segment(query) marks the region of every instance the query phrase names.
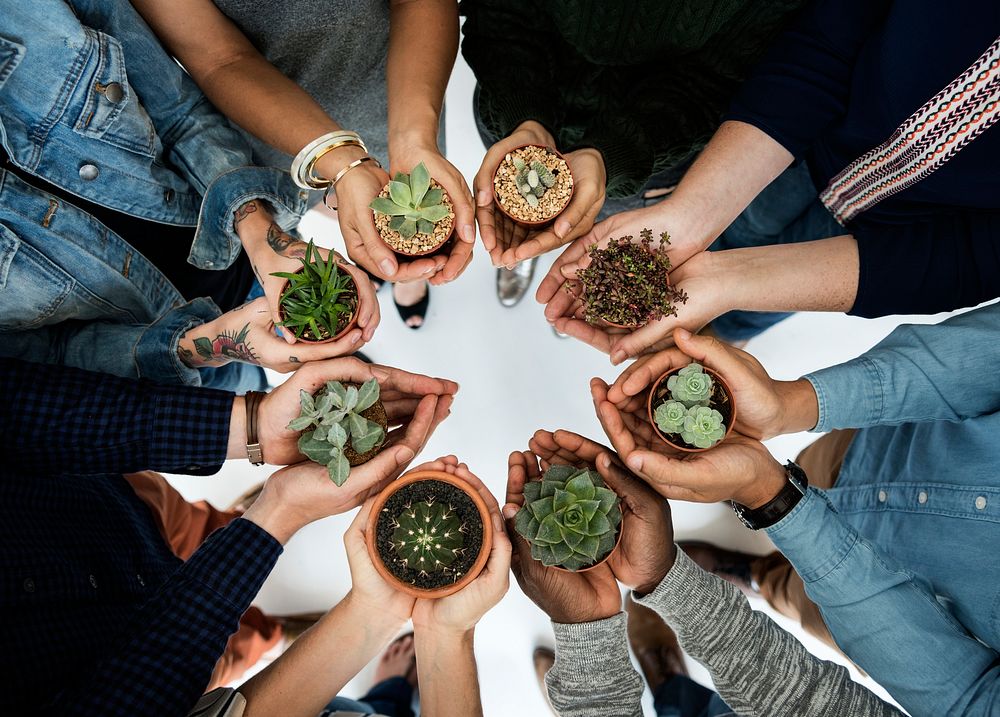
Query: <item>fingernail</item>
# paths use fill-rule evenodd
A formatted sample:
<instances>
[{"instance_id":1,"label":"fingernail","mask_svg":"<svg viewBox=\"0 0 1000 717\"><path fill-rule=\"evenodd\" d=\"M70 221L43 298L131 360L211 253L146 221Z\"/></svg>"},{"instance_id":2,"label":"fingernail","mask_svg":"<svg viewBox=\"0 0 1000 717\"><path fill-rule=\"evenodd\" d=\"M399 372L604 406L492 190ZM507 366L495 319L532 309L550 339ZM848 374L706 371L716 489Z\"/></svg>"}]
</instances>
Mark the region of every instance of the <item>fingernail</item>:
<instances>
[{"instance_id":1,"label":"fingernail","mask_svg":"<svg viewBox=\"0 0 1000 717\"><path fill-rule=\"evenodd\" d=\"M638 471L642 469L643 463L642 457L637 455L633 455L627 459L627 463L632 470Z\"/></svg>"},{"instance_id":2,"label":"fingernail","mask_svg":"<svg viewBox=\"0 0 1000 717\"><path fill-rule=\"evenodd\" d=\"M612 364L617 365L626 359L627 355L626 353L621 351L616 351L612 356L611 360Z\"/></svg>"},{"instance_id":3,"label":"fingernail","mask_svg":"<svg viewBox=\"0 0 1000 717\"><path fill-rule=\"evenodd\" d=\"M503 532L503 524L500 515L494 513L492 516L493 527L496 532Z\"/></svg>"},{"instance_id":4,"label":"fingernail","mask_svg":"<svg viewBox=\"0 0 1000 717\"><path fill-rule=\"evenodd\" d=\"M602 467L609 468L611 464L611 458L606 454L602 454L599 460Z\"/></svg>"},{"instance_id":5,"label":"fingernail","mask_svg":"<svg viewBox=\"0 0 1000 717\"><path fill-rule=\"evenodd\" d=\"M428 275L433 273L437 271L437 270L436 266L432 266L421 273L424 275Z\"/></svg>"},{"instance_id":6,"label":"fingernail","mask_svg":"<svg viewBox=\"0 0 1000 717\"><path fill-rule=\"evenodd\" d=\"M397 461L401 463L407 462L413 459L415 455L414 451L410 447L406 446L401 446L397 451Z\"/></svg>"},{"instance_id":7,"label":"fingernail","mask_svg":"<svg viewBox=\"0 0 1000 717\"><path fill-rule=\"evenodd\" d=\"M508 520L514 518L518 511L518 506L509 503L504 505L502 511L504 518Z\"/></svg>"},{"instance_id":8,"label":"fingernail","mask_svg":"<svg viewBox=\"0 0 1000 717\"><path fill-rule=\"evenodd\" d=\"M564 238L569 231L571 227L570 223L565 220L561 220L556 223L554 230L556 235L561 238Z\"/></svg>"},{"instance_id":9,"label":"fingernail","mask_svg":"<svg viewBox=\"0 0 1000 717\"><path fill-rule=\"evenodd\" d=\"M374 377L380 381L388 380L389 376L389 373L383 370L378 368L372 368L371 370Z\"/></svg>"},{"instance_id":10,"label":"fingernail","mask_svg":"<svg viewBox=\"0 0 1000 717\"><path fill-rule=\"evenodd\" d=\"M485 190L480 190L477 195L477 206L488 206L491 202L491 196L489 192Z\"/></svg>"},{"instance_id":11,"label":"fingernail","mask_svg":"<svg viewBox=\"0 0 1000 717\"><path fill-rule=\"evenodd\" d=\"M350 343L354 344L358 343L361 338L361 333L359 332L354 332L352 335Z\"/></svg>"},{"instance_id":12,"label":"fingernail","mask_svg":"<svg viewBox=\"0 0 1000 717\"><path fill-rule=\"evenodd\" d=\"M463 239L468 243L473 243L475 239L475 232L474 227L470 224L466 224L461 227L460 233Z\"/></svg>"},{"instance_id":13,"label":"fingernail","mask_svg":"<svg viewBox=\"0 0 1000 717\"><path fill-rule=\"evenodd\" d=\"M380 267L383 273L390 276L394 275L396 271L395 263L390 259L385 259L380 263Z\"/></svg>"},{"instance_id":14,"label":"fingernail","mask_svg":"<svg viewBox=\"0 0 1000 717\"><path fill-rule=\"evenodd\" d=\"M690 332L683 328L679 327L674 330L674 336L683 339L687 339L692 336Z\"/></svg>"}]
</instances>

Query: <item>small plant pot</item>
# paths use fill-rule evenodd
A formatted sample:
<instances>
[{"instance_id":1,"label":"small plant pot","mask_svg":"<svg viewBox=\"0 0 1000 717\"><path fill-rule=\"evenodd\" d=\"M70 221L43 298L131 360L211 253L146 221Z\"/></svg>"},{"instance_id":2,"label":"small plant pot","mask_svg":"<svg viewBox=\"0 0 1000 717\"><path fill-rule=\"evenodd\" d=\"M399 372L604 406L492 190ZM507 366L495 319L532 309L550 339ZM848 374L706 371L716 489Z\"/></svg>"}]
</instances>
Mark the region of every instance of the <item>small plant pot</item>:
<instances>
[{"instance_id":1,"label":"small plant pot","mask_svg":"<svg viewBox=\"0 0 1000 717\"><path fill-rule=\"evenodd\" d=\"M405 474L385 488L377 497L373 505L366 529L366 544L373 563L380 575L397 589L416 598L429 599L441 598L459 591L475 579L484 568L492 547L491 517L485 501L470 484L445 471L419 470ZM427 574L409 567L398 557L392 544L393 522L402 515L402 511L414 503L435 495L435 500L443 498L446 494L466 528L463 547L466 552L450 565L448 570Z\"/></svg>"},{"instance_id":2,"label":"small plant pot","mask_svg":"<svg viewBox=\"0 0 1000 717\"><path fill-rule=\"evenodd\" d=\"M395 253L399 256L410 259L443 252L452 241L455 229L454 205L449 195L436 180L430 179L431 189L441 189L443 193L443 202L450 210L450 216L442 220L437 224L433 235L417 234L411 239L406 239L389 227L390 216L373 211L372 218L375 228L383 242ZM390 196L388 183L377 196L386 198Z\"/></svg>"},{"instance_id":3,"label":"small plant pot","mask_svg":"<svg viewBox=\"0 0 1000 717\"><path fill-rule=\"evenodd\" d=\"M350 331L357 326L361 302L357 283L352 275L341 267L340 270L346 272L354 288L355 306L353 313L347 323L333 336L321 339L311 339L305 336L299 337L295 340L309 344L324 344L333 342L343 337ZM285 318L284 307L279 303L278 311L280 319L284 322ZM288 279L283 282L279 292L279 296L283 295L288 285ZM301 267L292 273L301 273L304 267ZM287 329L281 327L283 331Z\"/></svg>"},{"instance_id":4,"label":"small plant pot","mask_svg":"<svg viewBox=\"0 0 1000 717\"><path fill-rule=\"evenodd\" d=\"M492 183L495 206L509 219L520 226L539 229L551 224L571 201L575 184L568 162L563 155L553 148L530 144L525 144L509 152L500 162L494 174ZM531 207L517 189L513 177L516 172L513 162L513 157L520 157L527 162L536 159L542 162L556 177L556 183L546 191L537 208ZM553 197L547 201L551 192Z\"/></svg>"},{"instance_id":5,"label":"small plant pot","mask_svg":"<svg viewBox=\"0 0 1000 717\"><path fill-rule=\"evenodd\" d=\"M654 413L657 406L664 402L664 396L669 397L666 385L668 379L685 367L681 366L670 370L660 375L652 385L647 402L647 417L657 437L672 447L682 452L695 453L711 450L722 443L728 438L734 427L737 413L732 389L722 376L714 370L703 366L702 370L713 378L714 386L710 407L722 413L726 431L720 442L707 448L693 447L681 440L680 435L663 433L654 420Z\"/></svg>"}]
</instances>

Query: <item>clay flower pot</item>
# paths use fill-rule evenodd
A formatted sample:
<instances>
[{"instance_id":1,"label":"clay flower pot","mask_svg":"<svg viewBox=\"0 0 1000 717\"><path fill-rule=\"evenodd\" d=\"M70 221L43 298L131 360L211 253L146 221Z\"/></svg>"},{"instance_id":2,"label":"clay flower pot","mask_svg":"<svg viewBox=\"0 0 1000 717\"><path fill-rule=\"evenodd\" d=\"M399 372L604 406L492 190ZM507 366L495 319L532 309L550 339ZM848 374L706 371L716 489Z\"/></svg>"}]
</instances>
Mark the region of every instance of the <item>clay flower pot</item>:
<instances>
[{"instance_id":1,"label":"clay flower pot","mask_svg":"<svg viewBox=\"0 0 1000 717\"><path fill-rule=\"evenodd\" d=\"M429 599L444 597L459 591L475 579L484 568L492 547L492 527L490 514L485 502L472 485L446 471L418 470L403 475L384 489L375 499L366 528L366 541L369 554L376 569L383 578L397 589L416 598ZM454 508L463 525L463 551L446 570L428 574L407 566L397 555L392 544L392 535L398 525L397 519L414 503L426 502L429 495L435 495L435 501L441 498L448 494L449 506Z\"/></svg>"},{"instance_id":2,"label":"clay flower pot","mask_svg":"<svg viewBox=\"0 0 1000 717\"><path fill-rule=\"evenodd\" d=\"M514 149L501 160L494 173L492 185L495 205L501 213L517 225L537 229L550 225L571 201L575 184L568 162L563 155L553 148L530 144L525 144ZM541 203L538 208L531 207L518 191L512 177L516 172L513 162L513 157L520 157L529 162L534 159L541 161L556 176L556 182L539 202L545 202L550 192L554 192L548 211L543 211Z\"/></svg>"},{"instance_id":3,"label":"clay flower pot","mask_svg":"<svg viewBox=\"0 0 1000 717\"><path fill-rule=\"evenodd\" d=\"M431 178L430 183L431 189L441 189L443 193L442 201L451 211L450 215L436 224L434 235L418 234L408 240L389 226L390 217L376 211L372 213L373 224L380 238L390 250L399 256L407 258L414 258L442 252L452 240L455 230L454 204L449 195L437 181ZM387 183L377 197L389 198L389 186Z\"/></svg>"},{"instance_id":4,"label":"clay flower pot","mask_svg":"<svg viewBox=\"0 0 1000 717\"><path fill-rule=\"evenodd\" d=\"M346 271L341 264L338 264L339 270L344 272L350 280L353 287L355 302L355 306L350 318L337 333L333 336L322 339L313 339L303 336L296 339L299 342L310 344L324 344L333 342L341 338L357 326L361 302L358 286L352 274ZM282 323L285 319L285 312L283 303L279 302L278 312ZM289 282L287 278L283 283L279 292L279 296L283 295L288 286ZM290 273L302 273L304 266ZM284 327L280 327L283 330L289 330Z\"/></svg>"},{"instance_id":5,"label":"clay flower pot","mask_svg":"<svg viewBox=\"0 0 1000 717\"><path fill-rule=\"evenodd\" d=\"M737 413L732 389L722 376L710 368L702 366L702 370L713 378L714 388L710 406L722 414L726 430L722 439L716 444L707 448L699 448L690 446L681 440L679 434L673 437L662 432L654 419L654 413L657 406L664 402L664 394L670 399L665 385L670 376L678 373L685 365L665 372L658 377L651 387L647 401L647 415L649 422L658 438L672 447L682 452L695 453L710 450L725 441L733 430Z\"/></svg>"}]
</instances>

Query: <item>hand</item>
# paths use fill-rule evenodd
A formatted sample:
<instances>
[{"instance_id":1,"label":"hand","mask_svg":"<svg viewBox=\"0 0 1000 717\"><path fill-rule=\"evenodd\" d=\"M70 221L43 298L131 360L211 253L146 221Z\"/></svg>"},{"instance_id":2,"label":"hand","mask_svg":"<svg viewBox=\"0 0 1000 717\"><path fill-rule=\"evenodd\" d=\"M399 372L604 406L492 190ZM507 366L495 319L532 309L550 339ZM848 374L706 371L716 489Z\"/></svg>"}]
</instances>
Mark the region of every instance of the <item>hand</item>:
<instances>
[{"instance_id":1,"label":"hand","mask_svg":"<svg viewBox=\"0 0 1000 717\"><path fill-rule=\"evenodd\" d=\"M351 573L351 587L349 598L364 606L362 611L368 620L387 618L398 623L402 623L409 619L412 613L415 601L413 597L395 589L383 579L373 565L366 543L366 532L368 519L374 501L370 498L363 505L344 535L344 542Z\"/></svg>"},{"instance_id":2,"label":"hand","mask_svg":"<svg viewBox=\"0 0 1000 717\"><path fill-rule=\"evenodd\" d=\"M374 377L380 384L380 398L385 406L390 426L400 426L411 420L421 400L428 395L437 396L441 407L446 411L458 390L458 384L449 380L411 373L390 367L366 364L355 358L344 358L310 363L299 369L285 382L272 391L263 399L259 408L259 427L258 432L264 459L268 463L281 466L304 460L296 445L300 432L287 429L288 423L300 414L300 390L312 394L319 390L326 382L334 380L361 384Z\"/></svg>"},{"instance_id":3,"label":"hand","mask_svg":"<svg viewBox=\"0 0 1000 717\"><path fill-rule=\"evenodd\" d=\"M628 470L617 455L607 447L571 432L560 430L555 432L537 431L529 442L529 446L544 462L580 466L594 466L609 487L620 497L623 517L621 543L607 563L617 579L640 594L651 593L671 569L676 555L669 504Z\"/></svg>"},{"instance_id":4,"label":"hand","mask_svg":"<svg viewBox=\"0 0 1000 717\"><path fill-rule=\"evenodd\" d=\"M420 162L424 162L431 175L445 190L454 204L455 218L455 241L448 257L434 256L435 271L425 276L433 285L440 285L454 280L462 273L471 261L475 239L475 218L471 192L462 174L442 156L436 146L396 143L391 149L393 167L408 173Z\"/></svg>"},{"instance_id":5,"label":"hand","mask_svg":"<svg viewBox=\"0 0 1000 717\"><path fill-rule=\"evenodd\" d=\"M492 531L492 548L484 570L477 578L456 593L440 599L418 599L414 605L412 617L415 631L425 631L429 630L462 633L471 630L488 610L495 606L508 590L511 546L504 529L497 501L480 479L470 472L466 464L458 462L456 456L446 456L435 461L421 465L416 470L434 470L445 471L462 479L474 487L487 504L491 518L483 529Z\"/></svg>"},{"instance_id":6,"label":"hand","mask_svg":"<svg viewBox=\"0 0 1000 717\"><path fill-rule=\"evenodd\" d=\"M564 624L590 622L614 616L621 610L621 592L607 562L587 572L568 572L545 566L532 558L529 544L515 531L513 523L514 517L524 503L523 488L526 481L539 478L541 474L537 456L529 451L512 453L509 458L507 501L502 510L513 547L511 568L522 591L555 622Z\"/></svg>"}]
</instances>

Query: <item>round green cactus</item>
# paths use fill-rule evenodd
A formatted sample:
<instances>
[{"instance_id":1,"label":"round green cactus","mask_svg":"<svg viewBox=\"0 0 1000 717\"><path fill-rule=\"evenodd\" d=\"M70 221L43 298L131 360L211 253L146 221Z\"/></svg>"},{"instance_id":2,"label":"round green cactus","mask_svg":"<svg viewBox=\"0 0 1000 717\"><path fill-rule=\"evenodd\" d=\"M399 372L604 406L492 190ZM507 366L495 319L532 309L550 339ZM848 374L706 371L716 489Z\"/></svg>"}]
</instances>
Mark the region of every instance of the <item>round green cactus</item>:
<instances>
[{"instance_id":1,"label":"round green cactus","mask_svg":"<svg viewBox=\"0 0 1000 717\"><path fill-rule=\"evenodd\" d=\"M691 408L685 418L684 425L680 433L682 440L697 448L709 448L720 442L725 435L726 429L723 423L723 416L719 411L705 406L696 406Z\"/></svg>"},{"instance_id":2,"label":"round green cactus","mask_svg":"<svg viewBox=\"0 0 1000 717\"><path fill-rule=\"evenodd\" d=\"M688 408L682 403L678 401L668 401L657 406L654 412L654 419L658 428L664 433L673 434L677 434L681 432L684 426L688 413Z\"/></svg>"},{"instance_id":3,"label":"round green cactus","mask_svg":"<svg viewBox=\"0 0 1000 717\"><path fill-rule=\"evenodd\" d=\"M558 566L572 572L600 562L614 549L622 515L618 496L606 487L598 472L561 465L551 467L540 480L527 483L524 487L525 504L515 517L515 530L530 543L532 557L547 566Z\"/></svg>"},{"instance_id":4,"label":"round green cactus","mask_svg":"<svg viewBox=\"0 0 1000 717\"><path fill-rule=\"evenodd\" d=\"M713 393L714 383L713 379L705 372L700 364L694 362L683 368L676 374L668 378L667 387L673 399L682 403L689 408L696 406L708 406Z\"/></svg>"},{"instance_id":5,"label":"round green cactus","mask_svg":"<svg viewBox=\"0 0 1000 717\"><path fill-rule=\"evenodd\" d=\"M464 550L466 530L454 508L444 503L431 500L410 504L396 519L392 536L392 544L399 558L407 567L425 574L446 570Z\"/></svg>"}]
</instances>

